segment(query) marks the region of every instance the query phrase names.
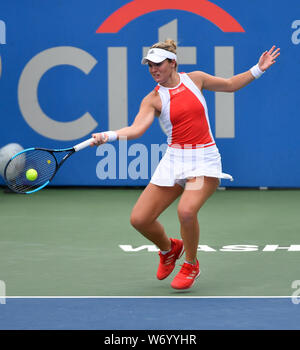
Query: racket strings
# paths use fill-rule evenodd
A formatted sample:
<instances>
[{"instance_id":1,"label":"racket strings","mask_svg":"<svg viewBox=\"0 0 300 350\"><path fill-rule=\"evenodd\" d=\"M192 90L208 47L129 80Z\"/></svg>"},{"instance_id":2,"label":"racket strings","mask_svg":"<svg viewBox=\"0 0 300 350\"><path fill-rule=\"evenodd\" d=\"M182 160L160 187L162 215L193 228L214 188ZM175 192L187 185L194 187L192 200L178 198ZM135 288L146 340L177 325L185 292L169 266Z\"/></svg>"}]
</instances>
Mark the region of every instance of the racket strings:
<instances>
[{"instance_id":1,"label":"racket strings","mask_svg":"<svg viewBox=\"0 0 300 350\"><path fill-rule=\"evenodd\" d=\"M45 150L41 150L33 149L19 154L14 157L8 164L5 171L5 175L7 183L12 190L22 193L33 191L38 188L42 186L50 180L55 173L57 165L56 159L53 154ZM34 169L37 173L37 177L35 178L26 177L26 172L30 169Z\"/></svg>"}]
</instances>

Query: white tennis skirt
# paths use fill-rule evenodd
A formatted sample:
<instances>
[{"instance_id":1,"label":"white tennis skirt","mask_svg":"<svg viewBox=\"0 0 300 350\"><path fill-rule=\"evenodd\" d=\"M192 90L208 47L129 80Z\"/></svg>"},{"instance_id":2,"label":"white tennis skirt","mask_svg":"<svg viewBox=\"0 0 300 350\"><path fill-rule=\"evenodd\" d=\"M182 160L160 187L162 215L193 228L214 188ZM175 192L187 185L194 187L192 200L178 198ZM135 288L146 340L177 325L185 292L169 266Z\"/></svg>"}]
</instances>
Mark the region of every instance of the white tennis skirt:
<instances>
[{"instance_id":1,"label":"white tennis skirt","mask_svg":"<svg viewBox=\"0 0 300 350\"><path fill-rule=\"evenodd\" d=\"M187 149L168 147L163 157L157 167L150 181L152 183L159 186L173 186L177 183L183 187L184 187L187 179L191 178L204 176L211 177L233 181L232 176L222 172L221 156L216 145L192 149Z\"/></svg>"}]
</instances>

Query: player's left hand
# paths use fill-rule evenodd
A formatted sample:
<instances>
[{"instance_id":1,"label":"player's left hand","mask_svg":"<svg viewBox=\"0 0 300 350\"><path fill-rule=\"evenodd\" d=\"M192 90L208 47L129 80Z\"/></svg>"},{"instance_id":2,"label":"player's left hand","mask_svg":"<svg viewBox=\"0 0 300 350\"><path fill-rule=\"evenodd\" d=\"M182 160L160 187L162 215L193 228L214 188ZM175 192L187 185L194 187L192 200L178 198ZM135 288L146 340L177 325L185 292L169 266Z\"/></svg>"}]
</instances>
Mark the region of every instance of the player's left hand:
<instances>
[{"instance_id":1,"label":"player's left hand","mask_svg":"<svg viewBox=\"0 0 300 350\"><path fill-rule=\"evenodd\" d=\"M264 52L259 59L259 60L258 64L260 69L263 71L267 70L269 67L273 65L276 61L275 59L280 55L280 48L275 49L276 46L274 44L271 49Z\"/></svg>"}]
</instances>

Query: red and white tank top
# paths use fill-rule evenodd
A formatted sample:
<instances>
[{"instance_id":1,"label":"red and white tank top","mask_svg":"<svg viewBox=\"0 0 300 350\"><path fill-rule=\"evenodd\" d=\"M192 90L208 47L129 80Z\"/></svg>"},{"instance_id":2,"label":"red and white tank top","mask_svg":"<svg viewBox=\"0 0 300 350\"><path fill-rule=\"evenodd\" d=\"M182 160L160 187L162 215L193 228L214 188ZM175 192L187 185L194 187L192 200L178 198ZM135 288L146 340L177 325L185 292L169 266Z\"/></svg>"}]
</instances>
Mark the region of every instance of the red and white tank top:
<instances>
[{"instance_id":1,"label":"red and white tank top","mask_svg":"<svg viewBox=\"0 0 300 350\"><path fill-rule=\"evenodd\" d=\"M205 99L202 93L189 76L185 73L179 73L180 79L180 83L174 88L168 88L158 85L155 89L159 93L162 104L162 108L160 116L160 122L167 135L167 142L170 147L181 148L200 148L215 145L215 142L211 131L208 114L208 111Z\"/></svg>"}]
</instances>

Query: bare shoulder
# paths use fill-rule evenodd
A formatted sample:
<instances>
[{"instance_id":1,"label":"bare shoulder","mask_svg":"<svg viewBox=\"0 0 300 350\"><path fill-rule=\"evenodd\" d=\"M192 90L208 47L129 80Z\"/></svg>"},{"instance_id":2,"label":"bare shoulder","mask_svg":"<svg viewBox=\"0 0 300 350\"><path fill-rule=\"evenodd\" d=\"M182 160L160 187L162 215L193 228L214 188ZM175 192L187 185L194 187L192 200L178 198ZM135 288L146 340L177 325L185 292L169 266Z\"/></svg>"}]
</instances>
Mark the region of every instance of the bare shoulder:
<instances>
[{"instance_id":1,"label":"bare shoulder","mask_svg":"<svg viewBox=\"0 0 300 350\"><path fill-rule=\"evenodd\" d=\"M150 107L155 109L155 114L160 114L161 108L161 100L158 92L154 89L148 94L144 97L142 101L142 105Z\"/></svg>"},{"instance_id":2,"label":"bare shoulder","mask_svg":"<svg viewBox=\"0 0 300 350\"><path fill-rule=\"evenodd\" d=\"M150 92L145 96L144 97L142 100L142 103L149 104L150 102L150 105L153 101L154 99L155 101L156 94L157 94L155 90L153 90Z\"/></svg>"},{"instance_id":3,"label":"bare shoulder","mask_svg":"<svg viewBox=\"0 0 300 350\"><path fill-rule=\"evenodd\" d=\"M197 86L200 90L203 88L203 84L205 76L205 73L201 71L194 71L187 74L190 78Z\"/></svg>"}]
</instances>

